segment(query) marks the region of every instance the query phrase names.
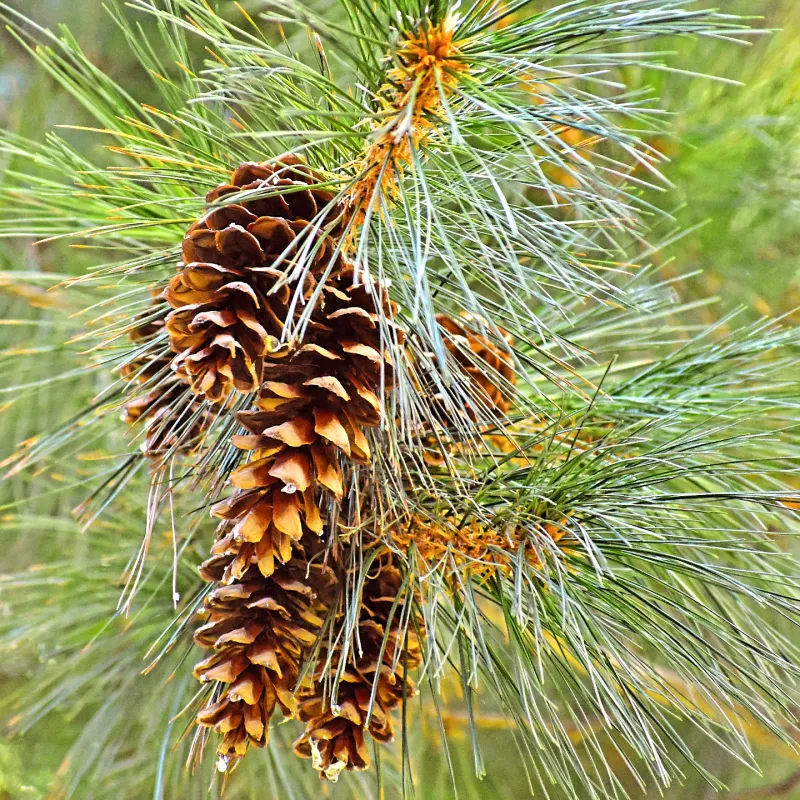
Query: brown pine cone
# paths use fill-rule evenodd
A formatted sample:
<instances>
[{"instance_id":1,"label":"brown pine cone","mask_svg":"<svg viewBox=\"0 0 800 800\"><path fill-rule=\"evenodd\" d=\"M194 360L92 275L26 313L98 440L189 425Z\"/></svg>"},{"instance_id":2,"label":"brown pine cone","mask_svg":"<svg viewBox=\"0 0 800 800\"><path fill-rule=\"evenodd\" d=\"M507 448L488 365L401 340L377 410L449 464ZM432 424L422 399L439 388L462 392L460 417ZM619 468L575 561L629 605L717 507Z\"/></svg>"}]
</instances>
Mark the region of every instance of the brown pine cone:
<instances>
[{"instance_id":1,"label":"brown pine cone","mask_svg":"<svg viewBox=\"0 0 800 800\"><path fill-rule=\"evenodd\" d=\"M477 409L466 408L472 417L478 412L489 410L506 414L510 408L509 390L517 381L510 347L513 343L513 337L505 331L500 330L509 348L504 349L500 344L480 333L481 320L463 311L457 318L442 314L437 315L436 320L445 331L444 344L468 377L477 395L475 402Z\"/></svg>"},{"instance_id":2,"label":"brown pine cone","mask_svg":"<svg viewBox=\"0 0 800 800\"><path fill-rule=\"evenodd\" d=\"M120 371L124 380L136 383L144 387L157 379L157 385L145 394L141 394L123 404L121 419L129 425L143 425L146 431L141 449L150 457L162 455L173 448L184 454L191 452L198 446L211 421L211 416L194 397L186 383L180 380L170 369L172 355L163 351L164 343L157 342L165 327L165 319L171 308L160 298L155 302L156 311L148 310L140 315L141 322L130 329L128 336L131 341L140 346L141 352L136 358L124 364Z\"/></svg>"},{"instance_id":3,"label":"brown pine cone","mask_svg":"<svg viewBox=\"0 0 800 800\"><path fill-rule=\"evenodd\" d=\"M322 521L319 510L322 491L340 499L344 491L340 457L356 463L368 463L371 453L365 430L381 423L381 391L391 387L391 366L382 346L376 302L383 304L382 313L389 318L394 312L383 288L376 284L369 293L362 285L354 288L352 272L345 269L324 285L303 344L275 353L263 364L264 381L259 390L255 411L239 413L238 418L251 434L233 437L236 447L254 452L249 463L233 472L229 481L240 492L213 507L211 513L223 520L222 529L232 528L217 547L231 547L236 551L223 580L237 580L255 562L265 577L271 574L277 561L285 564L291 555L293 542L299 541L307 531L322 534Z\"/></svg>"},{"instance_id":4,"label":"brown pine cone","mask_svg":"<svg viewBox=\"0 0 800 800\"><path fill-rule=\"evenodd\" d=\"M317 563L309 563L308 556L316 545L312 540L308 553L297 554L290 565L281 567L266 579L254 565L236 582L225 586L221 581L232 555L212 556L200 569L205 578L218 584L204 602L209 620L195 632L195 643L214 652L194 668L195 677L202 682L216 681L223 688L197 716L197 723L224 735L217 749L219 771L227 771L245 754L249 746L264 747L268 741L270 720L278 708L284 716L295 716L297 709L295 694L301 668L321 629L335 581L331 570Z\"/></svg>"},{"instance_id":5,"label":"brown pine cone","mask_svg":"<svg viewBox=\"0 0 800 800\"><path fill-rule=\"evenodd\" d=\"M272 648L269 663L255 664L263 670L253 679L255 668L244 648L254 645L249 632L221 639L215 626L198 632L198 642L218 651L195 669L199 679L233 683L213 705L199 713L198 722L225 734L220 749L220 769L232 767L251 743L260 746L266 742L266 726L277 702L286 715L294 712L290 698L302 663L331 600L314 605L323 595L314 568L308 566L309 553L325 545L319 538L324 525L320 509L323 492L337 501L345 494L340 459L366 464L371 455L365 429L381 423L381 391L391 387L392 370L381 339L381 317L390 329L394 309L383 286L354 286L353 272L345 266L326 280L314 305L303 342L274 350L263 362L264 383L260 386L255 410L237 415L250 434L234 437L235 446L254 452L251 461L231 474L231 484L240 491L212 508L212 513L223 520L211 559L203 566L204 577L221 585L211 594L208 609L217 624L216 597L235 597L237 604L223 623L238 629L244 607L258 610L259 618L249 629L280 630L282 638ZM256 690L245 698L238 689L241 674L246 675L248 692L256 679ZM289 288L283 283L272 296L285 305L289 300ZM305 590L311 580L315 597L311 599ZM401 341L403 332L393 328L392 337Z\"/></svg>"},{"instance_id":6,"label":"brown pine cone","mask_svg":"<svg viewBox=\"0 0 800 800\"><path fill-rule=\"evenodd\" d=\"M156 341L164 334L166 317L171 310L162 298L156 298L146 310L134 317L134 324L128 330L127 335L130 342L136 345L137 355L123 364L120 371L124 380L144 385L157 375L168 370L171 359L169 352L163 352L165 343ZM134 411L132 422L139 418L140 414Z\"/></svg>"},{"instance_id":7,"label":"brown pine cone","mask_svg":"<svg viewBox=\"0 0 800 800\"><path fill-rule=\"evenodd\" d=\"M302 297L308 300L316 285L316 279L324 270L339 270L340 256L334 256L336 237L341 233L343 208L334 202L335 193L318 187L324 180L294 156L284 155L272 162L243 164L233 173L230 183L220 185L206 196L211 209L201 220L191 226L182 244L183 268L171 281L164 296L173 309L166 322L172 348L175 353L174 368L190 383L194 391L213 401L220 401L234 388L241 392L252 392L260 385L264 356L278 349L293 292L284 291L269 295L280 279L292 279L295 268L302 272Z\"/></svg>"},{"instance_id":8,"label":"brown pine cone","mask_svg":"<svg viewBox=\"0 0 800 800\"><path fill-rule=\"evenodd\" d=\"M414 622L404 611L405 597L391 610L403 591L401 573L382 556L370 566L370 573L363 587L357 635L358 651L350 653L334 705L330 696L331 687L325 677L336 673L341 661L341 641L334 635L324 637L313 686L301 689L298 716L306 725L305 733L295 742L295 753L302 758L309 758L322 779L335 781L342 771L366 769L371 763L363 732L368 731L378 743L388 743L394 739L392 712L402 704L404 694L408 699L415 694L415 686L404 670L416 668L422 662L422 650ZM370 710L373 689L376 696Z\"/></svg>"}]
</instances>

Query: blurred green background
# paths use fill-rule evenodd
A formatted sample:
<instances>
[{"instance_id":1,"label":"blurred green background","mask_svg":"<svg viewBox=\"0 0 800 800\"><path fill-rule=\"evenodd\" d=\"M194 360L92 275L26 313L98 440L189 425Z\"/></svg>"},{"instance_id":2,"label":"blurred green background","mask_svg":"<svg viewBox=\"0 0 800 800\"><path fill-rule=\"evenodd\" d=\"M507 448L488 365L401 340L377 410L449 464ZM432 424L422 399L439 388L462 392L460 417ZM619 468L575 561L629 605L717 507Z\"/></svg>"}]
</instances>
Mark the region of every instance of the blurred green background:
<instances>
[{"instance_id":1,"label":"blurred green background","mask_svg":"<svg viewBox=\"0 0 800 800\"><path fill-rule=\"evenodd\" d=\"M679 285L686 299L720 298L698 311L708 322L741 305L750 316L787 315L793 324L800 322L800 164L800 3L796 0L723 0L724 10L759 17L753 24L765 31L750 46L738 48L707 40L668 43L685 75L647 69L628 76L634 87L649 87L672 114L676 136L657 140L656 145L670 158L663 172L672 185L646 198L673 216L656 224L655 239L665 242L657 257L667 275L694 273ZM42 138L54 125L87 123L87 116L53 81L32 66L30 57L8 34L0 37L0 124L32 138ZM58 772L68 747L80 733L80 719L55 712L24 735L0 741L0 799L57 797ZM136 67L100 0L17 0L10 5L46 26L68 25L96 64L130 88L133 95L147 101L152 92L148 79ZM697 739L708 769L732 788L727 798L800 798L800 755L767 739L755 742L764 775L757 775L726 754ZM490 716L479 722L484 731L484 756L491 776L466 796L485 798L526 796L524 776L515 774L515 750L502 723ZM447 770L439 748L425 746L439 739L434 722L416 745L419 757L416 768L420 798L451 798ZM0 318L19 317L26 307L49 302L34 288L0 277ZM3 542L5 558L17 568L48 557L47 537L16 538L12 549ZM38 270L48 256L28 245L12 242L0 248L5 269ZM667 800L704 800L718 795L696 776L687 775L684 785L665 794ZM0 685L16 688L25 674L25 657L0 661ZM459 748L460 721L450 722L456 769L467 774L472 768L469 747ZM69 502L57 499L39 509L44 519L68 519ZM38 423L44 424L58 393L47 389L39 399ZM5 416L5 439L14 442L31 431L15 429L13 416ZM96 137L74 134L85 148L98 156ZM688 73L710 73L726 79L720 82L694 76Z\"/></svg>"}]
</instances>

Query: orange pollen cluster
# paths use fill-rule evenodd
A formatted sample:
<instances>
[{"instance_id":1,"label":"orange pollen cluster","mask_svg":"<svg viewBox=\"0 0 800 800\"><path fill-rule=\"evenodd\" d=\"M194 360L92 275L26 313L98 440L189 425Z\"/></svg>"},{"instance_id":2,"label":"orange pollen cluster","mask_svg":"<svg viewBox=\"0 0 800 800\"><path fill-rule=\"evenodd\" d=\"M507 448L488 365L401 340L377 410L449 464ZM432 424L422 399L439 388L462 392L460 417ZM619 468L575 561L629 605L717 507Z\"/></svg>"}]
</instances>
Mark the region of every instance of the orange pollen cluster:
<instances>
[{"instance_id":1,"label":"orange pollen cluster","mask_svg":"<svg viewBox=\"0 0 800 800\"><path fill-rule=\"evenodd\" d=\"M396 528L391 535L394 546L405 551L413 544L419 556L430 565L448 561L469 574L482 580L489 579L499 573L510 574L520 547L524 547L528 561L533 566L538 566L540 561L533 547L530 535L517 528L505 530L489 528L476 521L461 525L435 523L417 516L408 525ZM540 532L557 545L567 535L566 520L559 522L547 522L539 524Z\"/></svg>"},{"instance_id":2,"label":"orange pollen cluster","mask_svg":"<svg viewBox=\"0 0 800 800\"><path fill-rule=\"evenodd\" d=\"M356 167L356 173L361 176L351 189L347 199L350 207L356 209L355 230L362 224L369 208L376 204L379 194L391 202L397 195L397 182L405 166L411 163L412 151L431 137L437 130L436 119L444 115L444 99L452 93L461 78L469 69L461 57L460 48L464 43L454 41L457 18L450 16L437 26L426 23L415 32L405 32L398 48L393 54L395 64L386 74L387 81L377 95L385 113L374 125L374 137Z\"/></svg>"}]
</instances>

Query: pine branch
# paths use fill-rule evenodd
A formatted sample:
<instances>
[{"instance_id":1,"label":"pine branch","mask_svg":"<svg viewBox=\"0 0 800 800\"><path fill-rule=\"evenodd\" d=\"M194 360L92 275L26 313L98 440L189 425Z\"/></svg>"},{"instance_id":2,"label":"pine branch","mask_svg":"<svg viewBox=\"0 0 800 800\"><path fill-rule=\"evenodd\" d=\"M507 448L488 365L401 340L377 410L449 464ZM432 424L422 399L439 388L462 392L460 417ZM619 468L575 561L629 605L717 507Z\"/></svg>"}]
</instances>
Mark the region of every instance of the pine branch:
<instances>
[{"instance_id":1,"label":"pine branch","mask_svg":"<svg viewBox=\"0 0 800 800\"><path fill-rule=\"evenodd\" d=\"M13 38L96 120L80 129L108 149L92 159L55 134L40 143L3 133L2 238L37 236L41 248L78 244L54 275L7 270L19 323L52 326L46 342L31 351L12 335L5 357L20 365L3 394L49 406L41 421L20 411L21 427L39 427L4 462L17 489L3 509L25 508L18 539L42 524L49 502L79 502L88 539L84 553L71 525L59 533L44 569L3 579L11 608L2 644L45 643L56 663L38 665L39 697L17 687L8 699L26 731L55 707L69 708L83 726L63 788L67 797L84 788L132 798L151 791L187 796L219 770L233 797L247 797L267 772L281 791L312 793L279 729L264 759L246 751L266 744L275 710L306 725L294 747L328 781L374 762L379 779L407 796L414 678L444 733L456 712L468 721L472 767L481 773L478 698L510 722L530 789L595 798L623 795L623 783L665 787L686 763L718 787L686 740L689 727L751 764L747 728L792 741L800 666L796 565L785 543L797 532L798 419L794 370L798 333L776 321L697 328L671 283L633 262L654 255L645 241L663 157L650 138L666 126L652 98L628 84L633 70L661 67L663 36L738 41L749 33L740 19L672 0L572 1L541 10L525 4L345 0L327 8L283 3L262 18L197 0L137 0L109 11L159 98L144 105L90 62L68 30L55 35L1 4ZM69 302L31 311L28 302L53 285ZM82 395L53 420L60 386ZM207 654L190 677L191 630ZM439 694L452 679L463 701L455 712ZM400 723L400 756L379 755ZM214 542L201 521L206 510L222 520ZM445 736L445 758L454 785L456 773ZM202 559L205 590L191 576ZM199 757L212 741L217 765Z\"/></svg>"}]
</instances>

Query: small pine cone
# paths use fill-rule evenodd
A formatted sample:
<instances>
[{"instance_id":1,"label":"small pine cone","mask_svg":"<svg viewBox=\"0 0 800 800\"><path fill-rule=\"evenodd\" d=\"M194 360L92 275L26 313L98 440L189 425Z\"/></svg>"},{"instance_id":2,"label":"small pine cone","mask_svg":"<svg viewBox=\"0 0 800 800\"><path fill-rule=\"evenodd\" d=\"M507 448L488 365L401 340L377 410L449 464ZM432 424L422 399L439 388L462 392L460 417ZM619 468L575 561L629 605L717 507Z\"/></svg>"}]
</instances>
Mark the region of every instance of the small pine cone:
<instances>
[{"instance_id":1,"label":"small pine cone","mask_svg":"<svg viewBox=\"0 0 800 800\"><path fill-rule=\"evenodd\" d=\"M305 733L295 742L294 753L303 758L309 758L322 779L335 781L342 771L363 770L369 766L370 758L364 735L366 729L378 743L390 743L394 737L392 714L403 702L403 696L412 697L416 689L404 670L416 668L422 662L422 649L414 623L404 611L403 598L392 611L394 604L403 591L401 573L384 559L378 559L370 568L378 571L376 575L368 577L363 587L357 637L358 655L350 652L335 702L331 704L330 687L324 677L335 673L340 665L341 651L335 635L325 638L325 642L334 642L335 652L322 652L317 661L314 685L301 691L298 717L306 723ZM373 690L375 697L370 710Z\"/></svg>"},{"instance_id":2,"label":"small pine cone","mask_svg":"<svg viewBox=\"0 0 800 800\"><path fill-rule=\"evenodd\" d=\"M152 458L175 448L182 453L189 453L197 447L212 418L193 397L187 384L180 380L170 369L172 358L158 341L164 330L169 307L162 299L155 301L157 314L150 310L139 315L141 322L129 330L129 340L141 347L144 352L122 366L121 373L123 379L143 386L157 379L157 384L153 389L130 400L122 406L122 420L131 426L138 424L144 426L146 431L142 445L143 451Z\"/></svg>"},{"instance_id":3,"label":"small pine cone","mask_svg":"<svg viewBox=\"0 0 800 800\"><path fill-rule=\"evenodd\" d=\"M213 415L185 397L188 387L181 382L158 388L129 402L124 405L122 419L130 425L143 424L146 432L141 446L144 453L152 458L162 455L173 449L185 455L192 453L199 447L211 423Z\"/></svg>"},{"instance_id":4,"label":"small pine cone","mask_svg":"<svg viewBox=\"0 0 800 800\"><path fill-rule=\"evenodd\" d=\"M171 281L164 296L173 309L166 322L172 348L175 353L174 368L190 383L194 391L215 402L223 399L233 388L241 392L252 392L260 385L264 357L277 347L288 313L289 292L270 295L277 279L288 277L294 267L306 267L303 297L309 297L315 286L314 277L329 269L338 270L339 256L334 257L336 237L341 233L342 207L334 202L334 193L317 187L323 180L293 155L284 155L272 162L242 164L233 174L230 182L219 186L206 195L211 210L189 229L182 246L183 268Z\"/></svg>"},{"instance_id":5,"label":"small pine cone","mask_svg":"<svg viewBox=\"0 0 800 800\"><path fill-rule=\"evenodd\" d=\"M195 632L195 643L214 652L195 667L194 676L202 682L216 681L223 690L197 715L197 723L224 735L217 749L219 771L230 770L246 752L249 746L264 747L268 741L270 720L278 708L287 717L295 716L297 711L296 690L301 668L322 627L334 581L331 570L297 554L291 565L280 567L267 579L253 566L238 581L225 585L220 582L233 555L211 557L200 569L205 578L218 584L204 601L209 620Z\"/></svg>"},{"instance_id":6,"label":"small pine cone","mask_svg":"<svg viewBox=\"0 0 800 800\"><path fill-rule=\"evenodd\" d=\"M493 410L505 414L510 408L508 389L516 383L516 377L510 348L513 344L513 337L505 331L500 331L509 347L505 349L496 342L480 333L481 320L463 311L457 318L442 314L436 316L437 321L448 335L444 336L445 345L471 381L473 387L478 393L476 404L480 410ZM471 416L475 416L475 410L467 408Z\"/></svg>"},{"instance_id":7,"label":"small pine cone","mask_svg":"<svg viewBox=\"0 0 800 800\"><path fill-rule=\"evenodd\" d=\"M142 385L148 383L153 377L168 370L171 359L169 353L162 353L163 348L157 340L164 334L166 316L171 310L163 299L157 297L152 303L150 308L137 315L134 319L134 324L128 331L128 338L138 349L138 354L122 366L120 371L123 379L129 382L134 381ZM140 414L134 411L132 422L139 418Z\"/></svg>"},{"instance_id":8,"label":"small pine cone","mask_svg":"<svg viewBox=\"0 0 800 800\"><path fill-rule=\"evenodd\" d=\"M372 456L365 430L381 423L380 391L391 386L391 365L381 346L377 301L384 316L390 317L394 312L383 288L377 284L368 292L364 286L353 287L353 273L346 269L325 283L303 344L273 354L263 365L265 380L258 391L257 410L236 415L251 434L233 437L233 442L239 449L254 451L249 463L231 473L230 483L241 491L212 508L212 514L223 520L222 529L232 528L216 547L235 553L222 580L238 580L254 562L265 577L271 574L277 562L286 564L291 555L292 545L309 532L320 535L324 526L318 509L322 491L340 500L344 492L340 458L363 464Z\"/></svg>"}]
</instances>

